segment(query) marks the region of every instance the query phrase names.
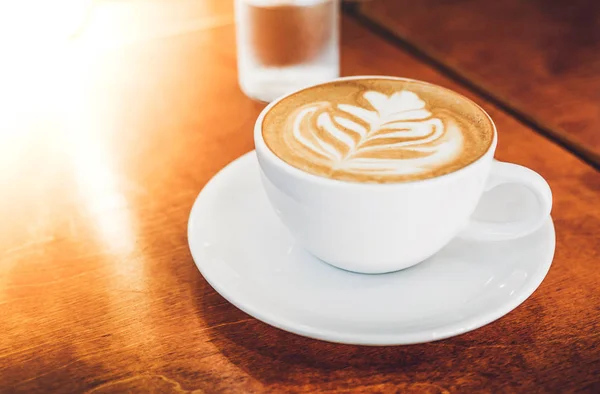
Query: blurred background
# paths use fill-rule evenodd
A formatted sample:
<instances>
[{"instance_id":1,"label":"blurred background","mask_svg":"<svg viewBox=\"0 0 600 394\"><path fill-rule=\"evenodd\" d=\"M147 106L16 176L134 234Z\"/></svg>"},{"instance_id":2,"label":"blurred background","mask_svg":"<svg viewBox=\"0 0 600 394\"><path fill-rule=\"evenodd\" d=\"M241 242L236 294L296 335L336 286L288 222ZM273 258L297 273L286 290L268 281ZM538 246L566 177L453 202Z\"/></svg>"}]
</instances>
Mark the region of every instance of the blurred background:
<instances>
[{"instance_id":1,"label":"blurred background","mask_svg":"<svg viewBox=\"0 0 600 394\"><path fill-rule=\"evenodd\" d=\"M593 0L556 1L534 0L481 1L469 0L424 0L419 2L400 0L344 0L345 14L383 37L503 106L559 142L577 150L586 161L597 162L600 149L600 134L596 130L600 120L598 76L600 72L600 6ZM234 0L24 0L15 2L5 1L0 6L0 44L4 53L0 78L2 105L18 113L21 100L27 101L28 111L34 110L35 102L43 101L49 93L57 106L77 78L98 68L106 53L121 51L152 41L193 32L204 32L203 43L216 37L222 48L199 49L206 57L225 54L228 48L235 52L235 44L226 27L235 25ZM304 16L306 25L320 26L327 22L314 13ZM243 1L239 4L270 4L265 0ZM323 74L322 80L339 75L338 71ZM404 74L400 63L394 75ZM312 1L297 1L299 5L310 5ZM315 75L322 71L313 69L306 75ZM338 58L330 58L330 64L339 63ZM67 74L71 76L66 80L60 78ZM7 129L5 116L1 121ZM250 17L237 18L243 22Z\"/></svg>"}]
</instances>

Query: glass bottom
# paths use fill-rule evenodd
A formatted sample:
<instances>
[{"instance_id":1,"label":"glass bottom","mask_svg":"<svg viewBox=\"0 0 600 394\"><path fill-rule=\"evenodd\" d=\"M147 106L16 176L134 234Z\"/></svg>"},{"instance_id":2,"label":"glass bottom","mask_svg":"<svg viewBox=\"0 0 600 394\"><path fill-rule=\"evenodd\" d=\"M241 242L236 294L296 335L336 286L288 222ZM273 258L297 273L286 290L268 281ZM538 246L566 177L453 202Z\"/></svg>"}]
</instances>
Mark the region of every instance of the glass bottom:
<instances>
[{"instance_id":1,"label":"glass bottom","mask_svg":"<svg viewBox=\"0 0 600 394\"><path fill-rule=\"evenodd\" d=\"M339 69L336 67L312 65L279 68L259 67L240 72L239 79L240 86L243 92L248 96L254 99L266 102L270 102L284 95L308 86L328 81L339 77Z\"/></svg>"}]
</instances>

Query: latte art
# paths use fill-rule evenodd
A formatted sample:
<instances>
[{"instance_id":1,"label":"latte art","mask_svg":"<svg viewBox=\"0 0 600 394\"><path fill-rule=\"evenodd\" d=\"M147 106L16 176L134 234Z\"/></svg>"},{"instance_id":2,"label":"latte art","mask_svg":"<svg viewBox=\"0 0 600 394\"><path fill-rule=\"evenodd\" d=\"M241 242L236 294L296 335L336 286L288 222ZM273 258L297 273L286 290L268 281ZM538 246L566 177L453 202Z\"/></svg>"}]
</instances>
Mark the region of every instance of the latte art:
<instances>
[{"instance_id":1,"label":"latte art","mask_svg":"<svg viewBox=\"0 0 600 394\"><path fill-rule=\"evenodd\" d=\"M435 177L464 167L485 153L491 145L494 133L490 118L475 104L458 94L437 86L413 80L365 78L364 79L340 80L302 90L283 99L272 107L265 116L262 125L262 133L266 144L274 153L289 164L312 174L341 180L384 183L405 181Z\"/></svg>"},{"instance_id":2,"label":"latte art","mask_svg":"<svg viewBox=\"0 0 600 394\"><path fill-rule=\"evenodd\" d=\"M461 151L462 137L455 124L450 123L446 126L441 119L434 117L417 94L405 90L388 96L377 91L367 91L362 96L371 104L372 110L349 104L333 104L325 102L305 105L289 117L291 133L284 135L290 145L301 144L305 149L296 152L308 160L314 160L330 166L333 171L343 170L349 172L380 174L417 174L428 170L432 165L446 162L453 159Z\"/></svg>"}]
</instances>

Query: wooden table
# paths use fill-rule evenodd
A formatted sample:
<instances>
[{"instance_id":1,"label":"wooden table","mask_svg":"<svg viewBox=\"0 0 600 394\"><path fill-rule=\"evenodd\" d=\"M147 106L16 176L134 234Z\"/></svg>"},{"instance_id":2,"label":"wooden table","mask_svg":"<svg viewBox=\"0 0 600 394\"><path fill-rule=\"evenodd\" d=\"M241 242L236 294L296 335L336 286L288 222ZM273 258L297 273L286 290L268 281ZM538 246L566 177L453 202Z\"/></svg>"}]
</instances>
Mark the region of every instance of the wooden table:
<instances>
[{"instance_id":1,"label":"wooden table","mask_svg":"<svg viewBox=\"0 0 600 394\"><path fill-rule=\"evenodd\" d=\"M398 45L411 49L422 59L443 69L445 73L462 82L535 130L558 142L596 167L600 167L600 2L595 0L548 1L544 0L452 0L373 0L360 3L356 14L391 35Z\"/></svg>"},{"instance_id":2,"label":"wooden table","mask_svg":"<svg viewBox=\"0 0 600 394\"><path fill-rule=\"evenodd\" d=\"M539 289L520 307L494 323L458 337L428 344L392 347L364 347L330 344L286 333L255 320L229 304L208 285L194 266L187 244L186 227L190 206L205 183L224 165L253 148L251 128L263 105L247 99L237 87L233 28L230 6L216 0L197 3L206 6L200 16L179 30L180 20L162 30L142 30L123 46L113 45L102 52L78 52L77 56L49 59L14 76L11 90L0 93L7 116L0 118L0 388L0 392L333 392L555 392L600 390L600 270L600 175L594 168L479 95L345 14L343 21L343 74L401 75L431 81L456 90L481 103L496 121L500 132L497 158L529 166L543 175L553 188L557 249L552 268Z\"/></svg>"}]
</instances>

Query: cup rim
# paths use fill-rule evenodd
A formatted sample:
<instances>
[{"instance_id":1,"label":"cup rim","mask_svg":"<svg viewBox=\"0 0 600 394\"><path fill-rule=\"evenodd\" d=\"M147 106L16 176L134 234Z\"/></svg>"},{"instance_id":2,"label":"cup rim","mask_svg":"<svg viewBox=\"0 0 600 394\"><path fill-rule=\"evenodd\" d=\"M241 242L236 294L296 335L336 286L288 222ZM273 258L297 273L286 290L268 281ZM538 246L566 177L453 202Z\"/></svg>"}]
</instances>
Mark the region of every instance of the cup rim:
<instances>
[{"instance_id":1,"label":"cup rim","mask_svg":"<svg viewBox=\"0 0 600 394\"><path fill-rule=\"evenodd\" d=\"M283 95L269 103L260 113L254 125L254 138L255 148L258 154L268 160L287 174L296 178L300 178L312 183L336 187L369 188L381 189L386 188L396 188L408 186L427 185L449 181L453 178L469 171L489 156L494 154L497 144L498 137L495 123L491 117L481 106L462 94L448 88L432 83L412 78L377 75L359 75L342 77L307 86L301 89ZM488 149L482 155L472 162L454 171L429 178L385 183L363 182L357 182L330 178L306 172L289 164L279 157L267 146L262 134L262 124L265 116L277 103L290 96L307 89L337 81L350 80L359 80L361 79L380 79L405 81L422 83L451 92L460 96L471 103L485 115L492 125L493 137Z\"/></svg>"}]
</instances>

